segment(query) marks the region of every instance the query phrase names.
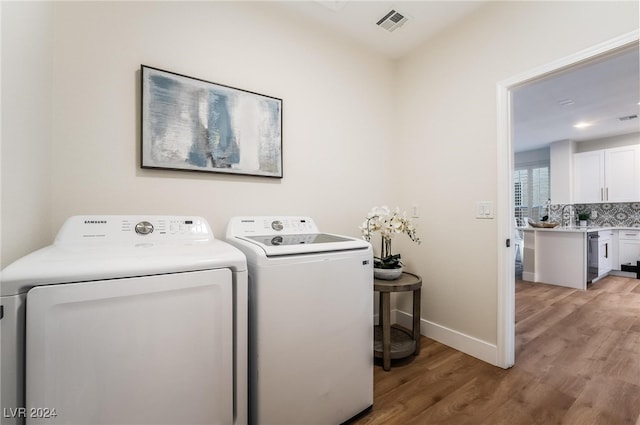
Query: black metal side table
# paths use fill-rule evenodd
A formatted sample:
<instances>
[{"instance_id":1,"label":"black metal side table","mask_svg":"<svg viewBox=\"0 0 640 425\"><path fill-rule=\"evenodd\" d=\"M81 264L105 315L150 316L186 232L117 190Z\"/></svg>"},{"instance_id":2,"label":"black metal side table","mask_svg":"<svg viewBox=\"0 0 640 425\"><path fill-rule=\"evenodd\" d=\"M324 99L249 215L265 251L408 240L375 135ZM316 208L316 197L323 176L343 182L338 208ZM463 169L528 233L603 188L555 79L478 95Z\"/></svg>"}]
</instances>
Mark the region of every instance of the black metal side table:
<instances>
[{"instance_id":1,"label":"black metal side table","mask_svg":"<svg viewBox=\"0 0 640 425\"><path fill-rule=\"evenodd\" d=\"M380 293L379 306L379 321L380 325L375 327L374 350L375 357L383 359L383 367L386 372L391 369L391 360L403 358L413 355L418 355L420 350L420 328L421 294L422 280L420 276L410 273L403 272L400 278L396 280L388 280L374 279L374 290ZM390 318L390 293L395 292L406 292L413 291L413 324L411 332L407 332L402 329L391 327Z\"/></svg>"}]
</instances>

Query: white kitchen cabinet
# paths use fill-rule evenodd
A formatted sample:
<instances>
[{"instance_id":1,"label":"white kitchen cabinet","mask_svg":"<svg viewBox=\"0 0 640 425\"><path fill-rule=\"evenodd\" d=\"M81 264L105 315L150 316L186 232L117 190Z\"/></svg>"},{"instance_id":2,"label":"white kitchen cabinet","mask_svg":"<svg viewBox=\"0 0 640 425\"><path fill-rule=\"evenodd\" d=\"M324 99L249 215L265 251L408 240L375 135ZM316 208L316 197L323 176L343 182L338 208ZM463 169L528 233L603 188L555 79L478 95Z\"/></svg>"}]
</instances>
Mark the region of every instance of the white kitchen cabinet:
<instances>
[{"instance_id":1,"label":"white kitchen cabinet","mask_svg":"<svg viewBox=\"0 0 640 425\"><path fill-rule=\"evenodd\" d=\"M573 177L574 203L597 203L602 202L603 189L605 182L604 159L604 151L598 151L586 152L574 154L574 175Z\"/></svg>"},{"instance_id":2,"label":"white kitchen cabinet","mask_svg":"<svg viewBox=\"0 0 640 425\"><path fill-rule=\"evenodd\" d=\"M607 230L598 232L599 236L598 269L598 277L601 277L609 273L612 269L612 232Z\"/></svg>"},{"instance_id":3,"label":"white kitchen cabinet","mask_svg":"<svg viewBox=\"0 0 640 425\"><path fill-rule=\"evenodd\" d=\"M619 262L621 264L631 263L635 264L640 258L640 230L619 230L618 240L619 248L618 246ZM619 264L616 268L620 269Z\"/></svg>"},{"instance_id":4,"label":"white kitchen cabinet","mask_svg":"<svg viewBox=\"0 0 640 425\"><path fill-rule=\"evenodd\" d=\"M574 203L626 202L640 202L640 145L632 145L623 147L579 153L574 154L573 177Z\"/></svg>"},{"instance_id":5,"label":"white kitchen cabinet","mask_svg":"<svg viewBox=\"0 0 640 425\"><path fill-rule=\"evenodd\" d=\"M606 201L611 202L636 202L640 201L640 146L629 146L615 149L609 149L605 151L605 191Z\"/></svg>"}]
</instances>

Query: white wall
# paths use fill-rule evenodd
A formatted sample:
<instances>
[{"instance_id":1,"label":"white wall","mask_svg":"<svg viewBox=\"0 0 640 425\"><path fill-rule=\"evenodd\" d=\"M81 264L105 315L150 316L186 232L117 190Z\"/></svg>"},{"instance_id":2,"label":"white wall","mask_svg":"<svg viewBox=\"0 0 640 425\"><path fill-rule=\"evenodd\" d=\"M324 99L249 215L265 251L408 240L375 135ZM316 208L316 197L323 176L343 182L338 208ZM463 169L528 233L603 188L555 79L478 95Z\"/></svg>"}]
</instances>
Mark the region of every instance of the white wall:
<instances>
[{"instance_id":1,"label":"white wall","mask_svg":"<svg viewBox=\"0 0 640 425\"><path fill-rule=\"evenodd\" d=\"M597 150L613 148L633 145L640 144L640 133L637 132L633 133L585 141L577 142L575 151L576 153Z\"/></svg>"},{"instance_id":2,"label":"white wall","mask_svg":"<svg viewBox=\"0 0 640 425\"><path fill-rule=\"evenodd\" d=\"M241 214L307 214L316 218L324 230L354 235L371 203L384 198L387 144L390 129L392 64L339 39L268 4L229 2L156 2L100 3L57 3L55 21L53 164L54 229L69 215L80 213L134 213L197 214L207 217L217 235L223 235L229 217ZM280 180L139 169L139 69L140 63L276 97L283 98L284 178Z\"/></svg>"},{"instance_id":3,"label":"white wall","mask_svg":"<svg viewBox=\"0 0 640 425\"><path fill-rule=\"evenodd\" d=\"M3 225L26 224L20 233L3 234L2 246L19 246L13 252L20 255L49 242L67 215L87 213L203 214L221 235L230 216L238 214L308 214L316 217L324 230L354 235L369 207L381 204L419 207L421 217L417 222L423 243L415 246L405 238L393 243L410 269L424 276L422 315L428 332L439 329L444 340L451 332L491 348L496 342L496 290L498 247L496 220L475 220L475 202L497 199L496 82L637 28L638 8L636 2L492 2L394 65L268 2L54 2L53 9L51 132L30 139L42 156L35 162L37 170L27 172L26 180L12 179L15 200L42 205L36 216L12 209L1 216ZM139 169L139 71L140 63L284 99L284 180ZM5 143L3 127L3 166L10 151L14 169L28 167L32 152L23 150L17 138ZM20 32L16 24L5 32L4 23L23 16L19 5L9 17L3 8L3 74L5 58L4 40ZM7 98L3 92L3 105L18 101L18 92ZM26 85L28 77L14 74L14 81ZM39 96L27 92L25 99L35 103ZM411 311L405 299L400 299L403 310ZM27 32L37 35L41 30L30 26ZM40 45L31 48L34 54L43 53ZM3 171L3 189L10 174Z\"/></svg>"},{"instance_id":4,"label":"white wall","mask_svg":"<svg viewBox=\"0 0 640 425\"><path fill-rule=\"evenodd\" d=\"M51 191L51 129L52 11L52 3L23 2L1 2L2 76L1 160L0 189L1 197L0 268L8 264L26 253L50 242Z\"/></svg>"},{"instance_id":5,"label":"white wall","mask_svg":"<svg viewBox=\"0 0 640 425\"><path fill-rule=\"evenodd\" d=\"M465 335L468 343L479 345L481 351L497 342L497 257L506 254L503 241L497 241L497 223L502 217L491 220L475 220L475 202L484 200L497 201L497 132L496 83L638 28L638 2L492 2L463 21L434 38L400 61L396 80L399 85L399 128L404 129L398 148L402 153L396 161L395 176L399 183L395 201L401 204L417 204L423 212L418 224L425 243L417 247L406 245L403 256L410 267L423 276L422 316L427 333L449 334L450 341ZM411 311L407 298L398 305L405 311Z\"/></svg>"},{"instance_id":6,"label":"white wall","mask_svg":"<svg viewBox=\"0 0 640 425\"><path fill-rule=\"evenodd\" d=\"M550 148L548 147L538 149L514 153L514 168L516 169L519 167L530 165L544 164L548 164L550 160Z\"/></svg>"},{"instance_id":7,"label":"white wall","mask_svg":"<svg viewBox=\"0 0 640 425\"><path fill-rule=\"evenodd\" d=\"M96 213L191 214L206 216L217 235L223 236L229 216L244 214L307 214L315 217L323 230L359 236L358 227L372 205L384 201L388 171L386 155L390 138L393 64L301 19L273 4L241 2L54 2L53 7L53 42L44 49L24 49L53 59L53 66L41 70L52 88L53 123L40 139L32 140L42 156L34 165L29 151L15 156L14 150L24 150L24 138L8 140L2 149L6 160L31 179L46 186L37 189L22 179L10 183L26 202L43 204L46 217L31 217L20 231L28 235L24 243L17 233L6 234L2 245L16 247L8 260L50 243L64 219L71 215ZM139 168L140 100L139 65L143 64L283 99L284 179L148 170ZM40 33L21 17L27 7L20 3L5 11L3 21L16 23L2 40L15 40L19 25L28 33ZM16 223L23 215L25 208L6 211L2 224ZM16 101L21 94L12 92L2 99L5 104ZM31 80L16 74L12 79L26 86ZM28 92L30 103L41 98ZM24 46L10 45L16 52ZM6 172L2 183L10 184ZM32 227L39 235L29 235ZM51 19L44 28L51 28Z\"/></svg>"},{"instance_id":8,"label":"white wall","mask_svg":"<svg viewBox=\"0 0 640 425\"><path fill-rule=\"evenodd\" d=\"M573 203L573 156L576 144L573 140L563 140L551 144L550 149L550 178L551 182L550 193L550 198L553 204L569 204Z\"/></svg>"}]
</instances>

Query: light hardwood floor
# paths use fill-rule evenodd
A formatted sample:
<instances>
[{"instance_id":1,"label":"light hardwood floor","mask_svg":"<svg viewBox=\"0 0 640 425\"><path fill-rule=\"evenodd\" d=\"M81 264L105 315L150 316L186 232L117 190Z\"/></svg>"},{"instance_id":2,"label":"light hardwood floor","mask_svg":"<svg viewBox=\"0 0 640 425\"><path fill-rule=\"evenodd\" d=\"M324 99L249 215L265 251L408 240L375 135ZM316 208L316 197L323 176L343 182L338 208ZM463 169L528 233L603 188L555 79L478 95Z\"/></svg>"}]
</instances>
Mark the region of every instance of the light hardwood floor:
<instances>
[{"instance_id":1,"label":"light hardwood floor","mask_svg":"<svg viewBox=\"0 0 640 425\"><path fill-rule=\"evenodd\" d=\"M425 337L421 339L420 356L392 362L392 370L386 372L376 362L374 373L374 406L370 413L354 422L359 425L370 424L443 424L496 425L561 424L640 425L640 280L609 276L594 284L586 291L520 281L516 281L516 362L513 368L506 370L492 366Z\"/></svg>"}]
</instances>

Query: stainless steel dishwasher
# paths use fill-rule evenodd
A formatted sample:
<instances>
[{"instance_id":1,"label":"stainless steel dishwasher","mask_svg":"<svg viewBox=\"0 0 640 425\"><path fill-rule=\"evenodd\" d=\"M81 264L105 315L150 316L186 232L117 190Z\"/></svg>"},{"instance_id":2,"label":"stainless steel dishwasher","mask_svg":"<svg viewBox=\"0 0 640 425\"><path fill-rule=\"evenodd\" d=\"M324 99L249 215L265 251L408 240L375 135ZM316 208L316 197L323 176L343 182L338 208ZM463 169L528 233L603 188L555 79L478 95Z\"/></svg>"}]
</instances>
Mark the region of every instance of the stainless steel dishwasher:
<instances>
[{"instance_id":1,"label":"stainless steel dishwasher","mask_svg":"<svg viewBox=\"0 0 640 425\"><path fill-rule=\"evenodd\" d=\"M599 236L598 232L587 232L587 283L591 283L595 279L598 277L599 269L598 271L599 263Z\"/></svg>"}]
</instances>

